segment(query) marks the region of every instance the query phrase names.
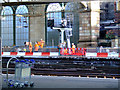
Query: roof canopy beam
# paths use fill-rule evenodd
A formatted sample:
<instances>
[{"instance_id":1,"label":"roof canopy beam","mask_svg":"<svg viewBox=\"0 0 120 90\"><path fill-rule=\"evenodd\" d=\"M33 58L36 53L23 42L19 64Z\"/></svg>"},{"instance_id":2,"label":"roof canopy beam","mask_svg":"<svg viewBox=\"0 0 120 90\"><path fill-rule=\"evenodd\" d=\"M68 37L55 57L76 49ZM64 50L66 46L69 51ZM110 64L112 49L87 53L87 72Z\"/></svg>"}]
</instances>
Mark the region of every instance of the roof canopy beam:
<instances>
[{"instance_id":1,"label":"roof canopy beam","mask_svg":"<svg viewBox=\"0 0 120 90\"><path fill-rule=\"evenodd\" d=\"M52 2L6 2L1 4L3 5L1 6L11 6L20 5L24 5L37 4L45 4L54 3ZM64 3L60 1L61 2L53 2L56 3ZM65 4L65 1L64 2Z\"/></svg>"}]
</instances>

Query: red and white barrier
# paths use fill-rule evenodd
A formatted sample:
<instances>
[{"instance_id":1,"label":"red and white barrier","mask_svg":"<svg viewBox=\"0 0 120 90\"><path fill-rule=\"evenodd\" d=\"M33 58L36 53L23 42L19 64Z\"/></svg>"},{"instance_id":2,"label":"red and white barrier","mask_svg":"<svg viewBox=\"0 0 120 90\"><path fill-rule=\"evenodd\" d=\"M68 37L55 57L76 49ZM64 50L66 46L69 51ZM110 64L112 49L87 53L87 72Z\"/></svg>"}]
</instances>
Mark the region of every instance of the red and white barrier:
<instances>
[{"instance_id":1,"label":"red and white barrier","mask_svg":"<svg viewBox=\"0 0 120 90\"><path fill-rule=\"evenodd\" d=\"M2 52L2 56L5 57L18 56L31 56L29 57L34 56L34 57L41 56L59 56L59 52ZM120 58L120 53L113 52L107 53L94 53L86 52L84 56L86 57L90 57L101 58L108 58L106 57L115 58ZM79 53L76 55L72 54L75 56L80 56L83 54ZM70 56L72 56L71 54Z\"/></svg>"},{"instance_id":2,"label":"red and white barrier","mask_svg":"<svg viewBox=\"0 0 120 90\"><path fill-rule=\"evenodd\" d=\"M119 58L120 56L120 54L119 53L111 52L109 53L86 53L86 55L84 56L89 57L101 57L99 58L105 57L103 58L107 57L114 58Z\"/></svg>"},{"instance_id":3,"label":"red and white barrier","mask_svg":"<svg viewBox=\"0 0 120 90\"><path fill-rule=\"evenodd\" d=\"M60 54L57 52L2 52L2 56L58 56Z\"/></svg>"},{"instance_id":4,"label":"red and white barrier","mask_svg":"<svg viewBox=\"0 0 120 90\"><path fill-rule=\"evenodd\" d=\"M84 48L61 48L60 53L62 55L68 56L69 55L73 55L80 56L84 56L86 52L86 49Z\"/></svg>"},{"instance_id":5,"label":"red and white barrier","mask_svg":"<svg viewBox=\"0 0 120 90\"><path fill-rule=\"evenodd\" d=\"M119 53L108 53L108 57L120 57Z\"/></svg>"},{"instance_id":6,"label":"red and white barrier","mask_svg":"<svg viewBox=\"0 0 120 90\"><path fill-rule=\"evenodd\" d=\"M97 55L97 53L86 53L86 55L84 56L89 57L96 57Z\"/></svg>"}]
</instances>

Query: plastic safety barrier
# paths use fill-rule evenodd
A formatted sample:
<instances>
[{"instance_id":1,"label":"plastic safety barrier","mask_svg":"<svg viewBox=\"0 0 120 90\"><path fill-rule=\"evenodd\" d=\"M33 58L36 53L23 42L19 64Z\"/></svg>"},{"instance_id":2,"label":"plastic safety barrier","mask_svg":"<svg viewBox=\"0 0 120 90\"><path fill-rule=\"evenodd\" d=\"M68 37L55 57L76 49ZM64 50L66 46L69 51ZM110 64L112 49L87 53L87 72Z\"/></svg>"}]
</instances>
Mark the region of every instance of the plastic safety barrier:
<instances>
[{"instance_id":1,"label":"plastic safety barrier","mask_svg":"<svg viewBox=\"0 0 120 90\"><path fill-rule=\"evenodd\" d=\"M2 52L2 56L59 56L59 52Z\"/></svg>"},{"instance_id":2,"label":"plastic safety barrier","mask_svg":"<svg viewBox=\"0 0 120 90\"><path fill-rule=\"evenodd\" d=\"M63 55L73 55L82 56L86 54L86 49L84 48L61 48L60 50L60 54Z\"/></svg>"}]
</instances>

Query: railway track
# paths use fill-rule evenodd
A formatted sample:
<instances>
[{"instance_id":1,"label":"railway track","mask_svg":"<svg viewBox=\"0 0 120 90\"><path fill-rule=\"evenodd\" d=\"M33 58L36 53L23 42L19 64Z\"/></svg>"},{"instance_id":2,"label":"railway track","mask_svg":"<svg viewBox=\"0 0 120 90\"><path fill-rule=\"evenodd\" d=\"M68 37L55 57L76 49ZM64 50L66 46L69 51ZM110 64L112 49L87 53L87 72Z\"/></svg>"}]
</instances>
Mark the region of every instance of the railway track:
<instances>
[{"instance_id":1,"label":"railway track","mask_svg":"<svg viewBox=\"0 0 120 90\"><path fill-rule=\"evenodd\" d=\"M94 72L94 73L91 71L85 73L85 71L74 70L66 69L39 69L35 70L37 69L32 69L32 75L41 75L56 76L66 76L81 77L86 77L90 78L88 77L102 78L120 78L120 74L116 74L104 73ZM9 74L14 74L14 70L13 69L9 69ZM6 74L6 72L4 69L2 73L5 74Z\"/></svg>"},{"instance_id":2,"label":"railway track","mask_svg":"<svg viewBox=\"0 0 120 90\"><path fill-rule=\"evenodd\" d=\"M84 77L95 77L100 78L98 77L105 78L120 78L120 62L119 60L99 59L100 60L94 59L93 60L87 59L64 59L64 61L62 57L62 59L51 58L47 59L40 58L42 59L35 59L36 63L34 64L34 68L32 68L32 74L37 75L44 75L61 76L67 76ZM11 62L9 68L9 73L14 74L15 63L13 62ZM3 68L3 72L5 75L6 71L6 64L8 60L8 59L3 58L5 59L3 59L3 65L2 63Z\"/></svg>"}]
</instances>

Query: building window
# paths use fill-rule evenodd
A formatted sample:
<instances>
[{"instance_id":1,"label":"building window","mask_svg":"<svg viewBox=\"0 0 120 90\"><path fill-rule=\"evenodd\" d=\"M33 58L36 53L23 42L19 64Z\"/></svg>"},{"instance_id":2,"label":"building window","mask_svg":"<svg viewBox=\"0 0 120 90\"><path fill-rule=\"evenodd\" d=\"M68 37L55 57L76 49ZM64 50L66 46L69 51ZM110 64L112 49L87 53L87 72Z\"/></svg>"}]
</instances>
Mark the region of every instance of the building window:
<instances>
[{"instance_id":1,"label":"building window","mask_svg":"<svg viewBox=\"0 0 120 90\"><path fill-rule=\"evenodd\" d=\"M46 11L47 23L47 45L49 46L53 45L51 46L55 46L58 45L59 39L59 32L57 30L53 30L52 27L59 27L61 23L62 17L62 16L61 12L62 8L59 3L53 3L49 4Z\"/></svg>"},{"instance_id":2,"label":"building window","mask_svg":"<svg viewBox=\"0 0 120 90\"><path fill-rule=\"evenodd\" d=\"M3 9L1 13L2 18L1 21L1 32L2 42L2 46L13 46L13 11L11 7L9 6L5 6L7 7L3 7Z\"/></svg>"},{"instance_id":3,"label":"building window","mask_svg":"<svg viewBox=\"0 0 120 90\"><path fill-rule=\"evenodd\" d=\"M59 3L52 3L48 5L47 12L47 20L54 20L54 22L53 22L55 27L56 26L57 26L61 24L61 10L62 8ZM51 31L52 29L51 30L48 26L47 31Z\"/></svg>"},{"instance_id":4,"label":"building window","mask_svg":"<svg viewBox=\"0 0 120 90\"><path fill-rule=\"evenodd\" d=\"M29 23L28 10L26 6L25 5L21 5L17 7L16 14L16 46L23 46L24 44L24 42L29 41Z\"/></svg>"}]
</instances>

